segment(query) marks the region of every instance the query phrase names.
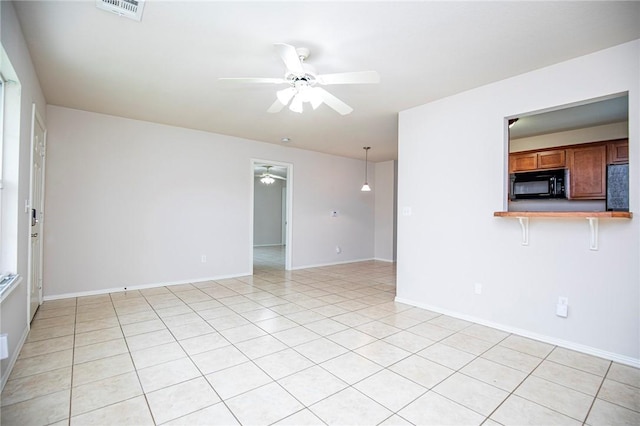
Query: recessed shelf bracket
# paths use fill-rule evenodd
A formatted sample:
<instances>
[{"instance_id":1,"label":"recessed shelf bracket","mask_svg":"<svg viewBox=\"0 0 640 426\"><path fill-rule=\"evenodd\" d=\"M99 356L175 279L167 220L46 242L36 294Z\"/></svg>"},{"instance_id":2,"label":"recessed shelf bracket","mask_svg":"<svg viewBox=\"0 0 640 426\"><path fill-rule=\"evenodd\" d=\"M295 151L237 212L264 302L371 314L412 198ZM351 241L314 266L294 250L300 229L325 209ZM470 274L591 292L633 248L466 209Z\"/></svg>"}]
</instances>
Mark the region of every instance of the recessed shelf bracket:
<instances>
[{"instance_id":1,"label":"recessed shelf bracket","mask_svg":"<svg viewBox=\"0 0 640 426\"><path fill-rule=\"evenodd\" d=\"M589 217L585 218L589 221L590 233L590 244L589 249L594 251L598 251L598 227L599 221L597 217Z\"/></svg>"},{"instance_id":2,"label":"recessed shelf bracket","mask_svg":"<svg viewBox=\"0 0 640 426\"><path fill-rule=\"evenodd\" d=\"M520 217L522 216L518 217L517 218L521 227L522 233L522 245L527 246L529 245L529 218L527 217Z\"/></svg>"}]
</instances>

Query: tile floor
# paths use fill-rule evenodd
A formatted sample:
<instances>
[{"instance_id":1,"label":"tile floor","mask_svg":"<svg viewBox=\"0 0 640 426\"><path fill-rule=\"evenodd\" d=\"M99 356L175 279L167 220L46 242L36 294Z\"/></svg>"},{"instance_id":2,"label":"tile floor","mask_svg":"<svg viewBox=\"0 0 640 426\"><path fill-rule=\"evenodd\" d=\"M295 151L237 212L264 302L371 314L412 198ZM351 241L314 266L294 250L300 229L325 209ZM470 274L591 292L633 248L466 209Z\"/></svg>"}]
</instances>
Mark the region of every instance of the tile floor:
<instances>
[{"instance_id":1,"label":"tile floor","mask_svg":"<svg viewBox=\"0 0 640 426\"><path fill-rule=\"evenodd\" d=\"M32 330L2 394L1 425L200 425L335 424L339 425L522 424L640 424L640 370L421 309L394 302L394 266L380 261L360 263L287 272L275 267L256 268L255 276L45 302L39 309Z\"/></svg>"}]
</instances>

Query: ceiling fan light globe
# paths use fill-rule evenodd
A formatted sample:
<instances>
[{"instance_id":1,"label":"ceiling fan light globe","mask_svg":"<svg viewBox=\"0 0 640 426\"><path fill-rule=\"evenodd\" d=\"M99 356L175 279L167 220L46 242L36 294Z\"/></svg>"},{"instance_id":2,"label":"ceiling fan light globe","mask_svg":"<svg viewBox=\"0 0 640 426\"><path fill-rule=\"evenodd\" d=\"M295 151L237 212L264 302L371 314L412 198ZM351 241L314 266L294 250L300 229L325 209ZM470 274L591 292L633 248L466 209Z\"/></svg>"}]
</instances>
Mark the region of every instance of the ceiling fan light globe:
<instances>
[{"instance_id":1,"label":"ceiling fan light globe","mask_svg":"<svg viewBox=\"0 0 640 426\"><path fill-rule=\"evenodd\" d=\"M370 186L365 182L361 189L362 192L370 192L371 190Z\"/></svg>"},{"instance_id":2,"label":"ceiling fan light globe","mask_svg":"<svg viewBox=\"0 0 640 426\"><path fill-rule=\"evenodd\" d=\"M266 184L264 185L269 185L274 183L275 181L275 179L269 176L265 176L260 179L261 183Z\"/></svg>"},{"instance_id":3,"label":"ceiling fan light globe","mask_svg":"<svg viewBox=\"0 0 640 426\"><path fill-rule=\"evenodd\" d=\"M295 89L291 87L288 88L284 89L283 89L276 92L277 99L284 105L287 105L295 93Z\"/></svg>"},{"instance_id":4,"label":"ceiling fan light globe","mask_svg":"<svg viewBox=\"0 0 640 426\"><path fill-rule=\"evenodd\" d=\"M289 107L290 110L294 112L301 113L303 112L303 101L300 95L298 93L293 99Z\"/></svg>"}]
</instances>

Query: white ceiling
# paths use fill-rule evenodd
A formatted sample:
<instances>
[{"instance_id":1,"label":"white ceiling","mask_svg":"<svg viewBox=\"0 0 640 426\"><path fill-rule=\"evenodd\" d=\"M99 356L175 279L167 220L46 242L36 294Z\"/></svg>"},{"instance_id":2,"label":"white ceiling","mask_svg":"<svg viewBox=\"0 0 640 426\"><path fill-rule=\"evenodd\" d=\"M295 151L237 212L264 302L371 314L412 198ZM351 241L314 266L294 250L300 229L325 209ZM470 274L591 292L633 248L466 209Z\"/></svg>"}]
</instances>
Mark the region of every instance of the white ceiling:
<instances>
[{"instance_id":1,"label":"white ceiling","mask_svg":"<svg viewBox=\"0 0 640 426\"><path fill-rule=\"evenodd\" d=\"M94 1L17 1L16 9L48 104L57 105L281 144L281 137L289 137L291 146L361 159L363 146L372 146L369 157L373 162L397 158L397 118L400 111L475 87L640 38L640 2L328 2L146 1L141 23L97 9ZM275 86L228 87L219 82L218 77L283 77L285 69L272 43L286 43L311 49L308 61L320 74L370 70L379 71L381 84L325 87L355 109L350 115L342 116L325 106L297 114L286 109L276 115L265 112L275 99Z\"/></svg>"}]
</instances>

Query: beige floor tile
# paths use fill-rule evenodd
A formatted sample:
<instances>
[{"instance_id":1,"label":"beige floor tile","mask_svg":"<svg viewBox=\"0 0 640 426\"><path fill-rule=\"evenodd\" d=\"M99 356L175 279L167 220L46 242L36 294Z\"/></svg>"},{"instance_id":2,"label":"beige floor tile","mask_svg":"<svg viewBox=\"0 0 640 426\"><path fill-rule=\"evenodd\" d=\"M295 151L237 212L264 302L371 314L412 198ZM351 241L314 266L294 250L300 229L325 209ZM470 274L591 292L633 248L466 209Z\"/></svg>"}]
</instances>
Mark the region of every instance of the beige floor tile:
<instances>
[{"instance_id":1,"label":"beige floor tile","mask_svg":"<svg viewBox=\"0 0 640 426\"><path fill-rule=\"evenodd\" d=\"M50 328L68 325L74 324L76 321L76 315L66 315L57 317L44 319L35 319L31 324L31 329L37 329Z\"/></svg>"},{"instance_id":2,"label":"beige floor tile","mask_svg":"<svg viewBox=\"0 0 640 426\"><path fill-rule=\"evenodd\" d=\"M34 318L36 320L51 318L62 316L75 315L76 311L75 305L70 307L63 307L52 309L38 309L38 310Z\"/></svg>"},{"instance_id":3,"label":"beige floor tile","mask_svg":"<svg viewBox=\"0 0 640 426\"><path fill-rule=\"evenodd\" d=\"M187 355L180 345L176 342L172 342L166 344L131 352L131 356L137 370L187 357Z\"/></svg>"},{"instance_id":4,"label":"beige floor tile","mask_svg":"<svg viewBox=\"0 0 640 426\"><path fill-rule=\"evenodd\" d=\"M78 306L91 304L102 303L109 303L111 302L111 298L109 294L103 294L99 295L86 296L78 297L77 300L77 304Z\"/></svg>"},{"instance_id":5,"label":"beige floor tile","mask_svg":"<svg viewBox=\"0 0 640 426\"><path fill-rule=\"evenodd\" d=\"M400 348L410 352L415 353L424 349L434 344L434 341L418 335L405 331L401 331L397 333L384 338L383 341L390 343Z\"/></svg>"},{"instance_id":6,"label":"beige floor tile","mask_svg":"<svg viewBox=\"0 0 640 426\"><path fill-rule=\"evenodd\" d=\"M120 402L143 394L136 372L131 372L120 375L111 377L76 387L72 389L71 410L72 417Z\"/></svg>"},{"instance_id":7,"label":"beige floor tile","mask_svg":"<svg viewBox=\"0 0 640 426\"><path fill-rule=\"evenodd\" d=\"M200 372L189 358L182 358L176 360L138 370L138 377L146 394L147 393L183 382L201 376Z\"/></svg>"},{"instance_id":8,"label":"beige floor tile","mask_svg":"<svg viewBox=\"0 0 640 426\"><path fill-rule=\"evenodd\" d=\"M67 298L65 299L49 300L44 302L39 308L39 310L57 309L61 308L70 307L75 307L77 303L75 298Z\"/></svg>"},{"instance_id":9,"label":"beige floor tile","mask_svg":"<svg viewBox=\"0 0 640 426\"><path fill-rule=\"evenodd\" d=\"M496 344L502 341L509 336L509 333L489 327L484 326L479 324L474 324L460 331L462 333L466 335L472 336L477 338L483 340Z\"/></svg>"},{"instance_id":10,"label":"beige floor tile","mask_svg":"<svg viewBox=\"0 0 640 426\"><path fill-rule=\"evenodd\" d=\"M100 320L113 319L117 318L116 312L112 306L107 309L101 309L91 310L87 312L78 312L75 319L77 323L84 322L88 322Z\"/></svg>"},{"instance_id":11,"label":"beige floor tile","mask_svg":"<svg viewBox=\"0 0 640 426\"><path fill-rule=\"evenodd\" d=\"M382 367L375 363L353 352L349 352L325 362L320 365L340 379L351 385L358 382L363 379L374 374L382 369Z\"/></svg>"},{"instance_id":12,"label":"beige floor tile","mask_svg":"<svg viewBox=\"0 0 640 426\"><path fill-rule=\"evenodd\" d=\"M578 426L583 423L557 412L512 394L491 416L491 419L505 426L515 425L530 426L537 426L544 425L553 426L557 425Z\"/></svg>"},{"instance_id":13,"label":"beige floor tile","mask_svg":"<svg viewBox=\"0 0 640 426\"><path fill-rule=\"evenodd\" d=\"M611 363L610 361L600 358L563 348L556 347L547 358L548 360L594 374L601 376L605 375Z\"/></svg>"},{"instance_id":14,"label":"beige floor tile","mask_svg":"<svg viewBox=\"0 0 640 426\"><path fill-rule=\"evenodd\" d=\"M96 330L115 327L119 326L120 324L117 317L109 317L111 318L100 319L91 321L83 322L78 322L76 325L76 333L83 333Z\"/></svg>"},{"instance_id":15,"label":"beige floor tile","mask_svg":"<svg viewBox=\"0 0 640 426\"><path fill-rule=\"evenodd\" d=\"M82 346L124 338L120 326L117 327L107 328L99 330L83 333L77 333L75 337L75 346L77 347Z\"/></svg>"},{"instance_id":16,"label":"beige floor tile","mask_svg":"<svg viewBox=\"0 0 640 426\"><path fill-rule=\"evenodd\" d=\"M23 346L19 355L19 359L42 355L73 348L74 339L73 335L66 335L68 336L57 337L49 339L36 341L28 341Z\"/></svg>"},{"instance_id":17,"label":"beige floor tile","mask_svg":"<svg viewBox=\"0 0 640 426\"><path fill-rule=\"evenodd\" d=\"M321 338L296 346L294 349L307 358L316 363L321 363L341 355L349 351L347 349L325 338Z\"/></svg>"},{"instance_id":18,"label":"beige floor tile","mask_svg":"<svg viewBox=\"0 0 640 426\"><path fill-rule=\"evenodd\" d=\"M154 418L157 424L161 424L195 412L220 402L220 398L213 390L207 381L202 377L197 378L184 382L149 393L146 396Z\"/></svg>"},{"instance_id":19,"label":"beige floor tile","mask_svg":"<svg viewBox=\"0 0 640 426\"><path fill-rule=\"evenodd\" d=\"M584 393L594 397L603 381L602 377L547 360L545 360L533 371L532 375Z\"/></svg>"},{"instance_id":20,"label":"beige floor tile","mask_svg":"<svg viewBox=\"0 0 640 426\"><path fill-rule=\"evenodd\" d=\"M179 343L188 355L192 356L201 353L230 345L228 341L218 333L216 332L181 340Z\"/></svg>"},{"instance_id":21,"label":"beige floor tile","mask_svg":"<svg viewBox=\"0 0 640 426\"><path fill-rule=\"evenodd\" d=\"M347 384L330 373L318 366L314 366L284 378L278 381L285 389L306 406L311 405L347 387Z\"/></svg>"},{"instance_id":22,"label":"beige floor tile","mask_svg":"<svg viewBox=\"0 0 640 426\"><path fill-rule=\"evenodd\" d=\"M292 349L287 349L282 351L278 352L259 358L254 361L257 365L274 379L277 380L307 368L313 366L312 362Z\"/></svg>"},{"instance_id":23,"label":"beige floor tile","mask_svg":"<svg viewBox=\"0 0 640 426\"><path fill-rule=\"evenodd\" d=\"M169 328L171 332L177 340L186 339L203 335L215 332L215 329L209 325L206 321L202 320L183 325L175 326L170 326Z\"/></svg>"},{"instance_id":24,"label":"beige floor tile","mask_svg":"<svg viewBox=\"0 0 640 426\"><path fill-rule=\"evenodd\" d=\"M285 344L292 347L300 345L320 338L320 335L302 326L298 326L282 331L273 334L273 336Z\"/></svg>"},{"instance_id":25,"label":"beige floor tile","mask_svg":"<svg viewBox=\"0 0 640 426\"><path fill-rule=\"evenodd\" d=\"M452 317L446 315L442 315L428 321L430 324L435 325L455 331L459 331L472 325L474 323L460 319Z\"/></svg>"},{"instance_id":26,"label":"beige floor tile","mask_svg":"<svg viewBox=\"0 0 640 426\"><path fill-rule=\"evenodd\" d=\"M248 340L268 334L260 328L252 324L248 324L242 326L224 330L219 333L232 343L237 343Z\"/></svg>"},{"instance_id":27,"label":"beige floor tile","mask_svg":"<svg viewBox=\"0 0 640 426\"><path fill-rule=\"evenodd\" d=\"M427 310L414 307L402 312L399 316L407 317L410 318L421 321L421 322L430 320L437 317L441 315L437 313Z\"/></svg>"},{"instance_id":28,"label":"beige floor tile","mask_svg":"<svg viewBox=\"0 0 640 426\"><path fill-rule=\"evenodd\" d=\"M305 328L309 329L321 336L326 336L342 331L347 330L349 327L343 324L333 320L329 318L326 318L321 320L314 322L306 324Z\"/></svg>"},{"instance_id":29,"label":"beige floor tile","mask_svg":"<svg viewBox=\"0 0 640 426\"><path fill-rule=\"evenodd\" d=\"M228 316L237 317L242 320L244 317L237 314L230 309L226 307L221 305L207 309L204 309L197 311L198 315L202 318L208 321L218 318L223 318ZM278 314L273 313L277 316Z\"/></svg>"},{"instance_id":30,"label":"beige floor tile","mask_svg":"<svg viewBox=\"0 0 640 426\"><path fill-rule=\"evenodd\" d=\"M235 346L250 359L254 359L287 349L287 346L275 338L270 335L266 335L236 344Z\"/></svg>"},{"instance_id":31,"label":"beige floor tile","mask_svg":"<svg viewBox=\"0 0 640 426\"><path fill-rule=\"evenodd\" d=\"M406 407L398 412L399 415L417 425L480 425L485 417L481 415L433 392L428 392Z\"/></svg>"},{"instance_id":32,"label":"beige floor tile","mask_svg":"<svg viewBox=\"0 0 640 426\"><path fill-rule=\"evenodd\" d=\"M637 426L640 422L640 412L630 410L619 405L608 402L600 399L596 399L586 421L586 424L592 426L609 425L620 425Z\"/></svg>"},{"instance_id":33,"label":"beige floor tile","mask_svg":"<svg viewBox=\"0 0 640 426\"><path fill-rule=\"evenodd\" d=\"M69 415L70 399L70 390L67 389L9 405L3 406L1 415L2 425L46 425L67 419Z\"/></svg>"},{"instance_id":34,"label":"beige floor tile","mask_svg":"<svg viewBox=\"0 0 640 426\"><path fill-rule=\"evenodd\" d=\"M78 364L125 353L129 350L123 338L120 339L83 346L75 348L73 360L74 364Z\"/></svg>"},{"instance_id":35,"label":"beige floor tile","mask_svg":"<svg viewBox=\"0 0 640 426\"><path fill-rule=\"evenodd\" d=\"M168 329L132 336L126 338L126 342L130 351L136 351L176 341L175 339Z\"/></svg>"},{"instance_id":36,"label":"beige floor tile","mask_svg":"<svg viewBox=\"0 0 640 426\"><path fill-rule=\"evenodd\" d=\"M406 420L399 416L394 414L378 425L379 426L412 426L413 424L407 420Z\"/></svg>"},{"instance_id":37,"label":"beige floor tile","mask_svg":"<svg viewBox=\"0 0 640 426\"><path fill-rule=\"evenodd\" d=\"M356 390L352 388L348 388L310 407L310 410L322 420L329 425L366 425L377 424L393 414L393 413Z\"/></svg>"},{"instance_id":38,"label":"beige floor tile","mask_svg":"<svg viewBox=\"0 0 640 426\"><path fill-rule=\"evenodd\" d=\"M272 382L272 378L254 364L250 362L247 362L207 375L206 378L218 394L223 400L228 399L254 389Z\"/></svg>"},{"instance_id":39,"label":"beige floor tile","mask_svg":"<svg viewBox=\"0 0 640 426\"><path fill-rule=\"evenodd\" d=\"M27 343L32 342L36 342L49 339L67 336L73 336L75 332L75 324L68 324L66 325L48 328L38 328L34 329L33 326L30 331L26 340Z\"/></svg>"},{"instance_id":40,"label":"beige floor tile","mask_svg":"<svg viewBox=\"0 0 640 426\"><path fill-rule=\"evenodd\" d=\"M159 319L151 320L122 325L122 331L126 337L130 337L141 334L157 331L163 330L167 328L163 322Z\"/></svg>"},{"instance_id":41,"label":"beige floor tile","mask_svg":"<svg viewBox=\"0 0 640 426\"><path fill-rule=\"evenodd\" d=\"M587 415L589 409L594 399L593 397L536 377L530 375L514 392L516 395L566 415L580 421L584 421Z\"/></svg>"},{"instance_id":42,"label":"beige floor tile","mask_svg":"<svg viewBox=\"0 0 640 426\"><path fill-rule=\"evenodd\" d=\"M171 421L162 426L183 426L187 425L192 426L222 426L239 425L238 421L228 409L224 403L220 402L208 407Z\"/></svg>"},{"instance_id":43,"label":"beige floor tile","mask_svg":"<svg viewBox=\"0 0 640 426\"><path fill-rule=\"evenodd\" d=\"M516 335L511 335L499 343L499 346L503 346L520 352L535 356L540 358L544 358L549 355L554 348L553 345L541 342Z\"/></svg>"},{"instance_id":44,"label":"beige floor tile","mask_svg":"<svg viewBox=\"0 0 640 426\"><path fill-rule=\"evenodd\" d=\"M110 424L122 426L153 426L154 422L148 407L144 396L138 396L92 411L71 418L70 426L96 425L97 426Z\"/></svg>"},{"instance_id":45,"label":"beige floor tile","mask_svg":"<svg viewBox=\"0 0 640 426\"><path fill-rule=\"evenodd\" d=\"M150 314L155 313L152 307L143 300L134 304L130 304L127 306L116 307L116 314L120 317L124 316L135 315Z\"/></svg>"},{"instance_id":46,"label":"beige floor tile","mask_svg":"<svg viewBox=\"0 0 640 426\"><path fill-rule=\"evenodd\" d=\"M392 326L378 321L373 321L356 327L356 329L367 334L379 339L383 339L387 337L395 334L403 330Z\"/></svg>"},{"instance_id":47,"label":"beige floor tile","mask_svg":"<svg viewBox=\"0 0 640 426\"><path fill-rule=\"evenodd\" d=\"M459 333L456 333L441 340L440 343L444 344L462 351L470 353L477 356L482 354L493 346L493 343L470 336Z\"/></svg>"},{"instance_id":48,"label":"beige floor tile","mask_svg":"<svg viewBox=\"0 0 640 426\"><path fill-rule=\"evenodd\" d=\"M490 415L508 396L508 392L502 390L460 373L455 373L433 388L433 391L455 402L486 416Z\"/></svg>"},{"instance_id":49,"label":"beige floor tile","mask_svg":"<svg viewBox=\"0 0 640 426\"><path fill-rule=\"evenodd\" d=\"M73 350L69 349L26 358L19 358L15 363L10 376L10 379L16 379L62 368L71 366L73 357Z\"/></svg>"},{"instance_id":50,"label":"beige floor tile","mask_svg":"<svg viewBox=\"0 0 640 426\"><path fill-rule=\"evenodd\" d=\"M136 313L126 314L118 314L118 319L120 324L124 325L147 321L154 320L159 318L155 311L151 310L152 311L145 311Z\"/></svg>"},{"instance_id":51,"label":"beige floor tile","mask_svg":"<svg viewBox=\"0 0 640 426\"><path fill-rule=\"evenodd\" d=\"M640 369L620 364L613 362L607 374L607 379L613 380L618 382L627 384L635 387L640 389Z\"/></svg>"},{"instance_id":52,"label":"beige floor tile","mask_svg":"<svg viewBox=\"0 0 640 426\"><path fill-rule=\"evenodd\" d=\"M442 381L455 371L441 365L428 360L417 355L413 355L389 367L389 369L429 389Z\"/></svg>"},{"instance_id":53,"label":"beige floor tile","mask_svg":"<svg viewBox=\"0 0 640 426\"><path fill-rule=\"evenodd\" d=\"M283 426L325 426L325 423L323 422L308 409L304 409L285 418L275 423L274 425Z\"/></svg>"},{"instance_id":54,"label":"beige floor tile","mask_svg":"<svg viewBox=\"0 0 640 426\"><path fill-rule=\"evenodd\" d=\"M495 346L482 354L482 357L503 365L522 371L529 373L535 369L542 361L543 359L507 348L499 346Z\"/></svg>"},{"instance_id":55,"label":"beige floor tile","mask_svg":"<svg viewBox=\"0 0 640 426\"><path fill-rule=\"evenodd\" d=\"M255 426L272 424L304 408L300 403L281 387L277 383L272 383L227 400L226 404L242 425L255 425Z\"/></svg>"},{"instance_id":56,"label":"beige floor tile","mask_svg":"<svg viewBox=\"0 0 640 426\"><path fill-rule=\"evenodd\" d=\"M364 346L377 340L376 338L365 333L359 331L355 329L349 328L349 329L327 336L326 337L334 342L339 344L343 346L348 349L354 350L355 349Z\"/></svg>"},{"instance_id":57,"label":"beige floor tile","mask_svg":"<svg viewBox=\"0 0 640 426\"><path fill-rule=\"evenodd\" d=\"M355 388L391 411L396 412L414 400L427 391L427 389L397 374L385 369L373 375L354 385Z\"/></svg>"},{"instance_id":58,"label":"beige floor tile","mask_svg":"<svg viewBox=\"0 0 640 426\"><path fill-rule=\"evenodd\" d=\"M300 326L297 323L285 317L280 316L273 318L264 320L254 323L263 330L268 333L274 333Z\"/></svg>"},{"instance_id":59,"label":"beige floor tile","mask_svg":"<svg viewBox=\"0 0 640 426\"><path fill-rule=\"evenodd\" d=\"M176 307L168 308L156 311L162 320L168 328L185 325L197 322L203 322L203 318L196 313L191 310L187 305L183 305ZM170 315L162 314L167 312L171 312ZM179 311L178 310L185 311L180 313L174 313Z\"/></svg>"},{"instance_id":60,"label":"beige floor tile","mask_svg":"<svg viewBox=\"0 0 640 426\"><path fill-rule=\"evenodd\" d=\"M598 394L598 398L611 402L635 411L640 412L640 388L639 388L615 381L607 379L605 379Z\"/></svg>"},{"instance_id":61,"label":"beige floor tile","mask_svg":"<svg viewBox=\"0 0 640 426\"><path fill-rule=\"evenodd\" d=\"M129 353L122 354L113 356L75 365L73 369L73 387L119 375L134 371L135 369Z\"/></svg>"},{"instance_id":62,"label":"beige floor tile","mask_svg":"<svg viewBox=\"0 0 640 426\"><path fill-rule=\"evenodd\" d=\"M211 300L189 303L189 308L196 312L198 312L215 308L223 306L221 303L216 300L212 299Z\"/></svg>"},{"instance_id":63,"label":"beige floor tile","mask_svg":"<svg viewBox=\"0 0 640 426\"><path fill-rule=\"evenodd\" d=\"M236 328L242 326L252 324L242 316L238 314L233 313L228 315L211 318L206 319L209 324L217 331L219 332L230 329ZM218 309L229 309L227 308L215 308ZM204 317L203 312L199 313Z\"/></svg>"},{"instance_id":64,"label":"beige floor tile","mask_svg":"<svg viewBox=\"0 0 640 426\"><path fill-rule=\"evenodd\" d=\"M473 354L454 348L442 343L436 343L417 353L417 354L425 358L454 370L458 370L476 358Z\"/></svg>"},{"instance_id":65,"label":"beige floor tile","mask_svg":"<svg viewBox=\"0 0 640 426\"><path fill-rule=\"evenodd\" d=\"M203 374L208 374L249 361L247 357L234 346L226 346L224 347L205 352L200 353L191 357L192 360Z\"/></svg>"},{"instance_id":66,"label":"beige floor tile","mask_svg":"<svg viewBox=\"0 0 640 426\"><path fill-rule=\"evenodd\" d=\"M68 367L16 379L11 379L7 381L1 395L0 402L2 406L13 404L67 389L71 387L71 368Z\"/></svg>"},{"instance_id":67,"label":"beige floor tile","mask_svg":"<svg viewBox=\"0 0 640 426\"><path fill-rule=\"evenodd\" d=\"M439 341L455 333L454 331L428 323L422 323L407 329L407 331L416 334L434 341Z\"/></svg>"},{"instance_id":68,"label":"beige floor tile","mask_svg":"<svg viewBox=\"0 0 640 426\"><path fill-rule=\"evenodd\" d=\"M353 351L380 365L386 367L399 361L411 355L411 353L383 341L377 341L361 347Z\"/></svg>"},{"instance_id":69,"label":"beige floor tile","mask_svg":"<svg viewBox=\"0 0 640 426\"><path fill-rule=\"evenodd\" d=\"M462 373L509 392L513 391L526 377L527 373L481 358L477 358L460 370Z\"/></svg>"},{"instance_id":70,"label":"beige floor tile","mask_svg":"<svg viewBox=\"0 0 640 426\"><path fill-rule=\"evenodd\" d=\"M307 311L303 311L287 315L286 317L291 320L298 324L302 325L307 324L324 319L324 316L316 312L309 310L305 310Z\"/></svg>"}]
</instances>

